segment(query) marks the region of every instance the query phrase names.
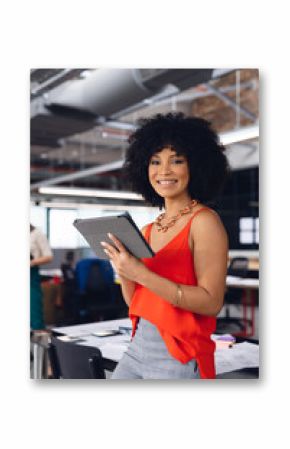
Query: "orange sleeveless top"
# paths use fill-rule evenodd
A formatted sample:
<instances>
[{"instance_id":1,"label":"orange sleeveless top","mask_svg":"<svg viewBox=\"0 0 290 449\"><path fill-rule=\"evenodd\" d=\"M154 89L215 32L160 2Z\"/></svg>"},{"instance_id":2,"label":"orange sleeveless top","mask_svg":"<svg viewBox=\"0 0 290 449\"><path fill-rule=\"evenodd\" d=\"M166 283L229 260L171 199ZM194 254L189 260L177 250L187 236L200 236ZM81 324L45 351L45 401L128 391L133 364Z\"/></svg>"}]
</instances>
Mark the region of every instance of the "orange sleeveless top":
<instances>
[{"instance_id":1,"label":"orange sleeveless top","mask_svg":"<svg viewBox=\"0 0 290 449\"><path fill-rule=\"evenodd\" d=\"M134 337L140 316L149 321L157 327L171 355L182 363L186 363L194 357L198 364L201 378L215 378L214 354L215 344L211 339L211 335L216 329L216 318L198 314L178 308L140 284L136 284L136 288L129 309L129 316L132 321L133 330L132 337ZM193 256L188 243L191 223L195 216L203 210L210 210L205 207L196 212L182 230L167 244L157 252L153 258L142 259L143 263L152 271L161 276L179 284L197 286L197 281L195 273ZM151 230L153 222L146 227L145 238L149 244Z\"/></svg>"}]
</instances>

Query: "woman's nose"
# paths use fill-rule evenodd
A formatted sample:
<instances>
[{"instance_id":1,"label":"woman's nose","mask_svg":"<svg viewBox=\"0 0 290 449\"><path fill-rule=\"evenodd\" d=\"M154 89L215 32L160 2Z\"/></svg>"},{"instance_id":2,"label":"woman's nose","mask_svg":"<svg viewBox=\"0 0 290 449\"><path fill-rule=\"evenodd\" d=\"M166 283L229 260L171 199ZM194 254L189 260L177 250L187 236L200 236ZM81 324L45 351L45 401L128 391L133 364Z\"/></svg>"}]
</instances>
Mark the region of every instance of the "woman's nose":
<instances>
[{"instance_id":1,"label":"woman's nose","mask_svg":"<svg viewBox=\"0 0 290 449\"><path fill-rule=\"evenodd\" d=\"M165 162L163 163L159 166L159 170L160 174L167 174L171 172L171 166L169 162Z\"/></svg>"}]
</instances>

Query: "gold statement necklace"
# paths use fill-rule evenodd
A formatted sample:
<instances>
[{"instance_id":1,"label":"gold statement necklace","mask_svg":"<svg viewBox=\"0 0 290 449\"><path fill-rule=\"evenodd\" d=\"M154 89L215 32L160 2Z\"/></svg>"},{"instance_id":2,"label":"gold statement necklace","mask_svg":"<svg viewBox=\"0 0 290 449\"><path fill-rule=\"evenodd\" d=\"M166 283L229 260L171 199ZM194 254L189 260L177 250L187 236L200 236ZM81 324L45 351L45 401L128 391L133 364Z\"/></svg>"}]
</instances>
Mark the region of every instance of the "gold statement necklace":
<instances>
[{"instance_id":1,"label":"gold statement necklace","mask_svg":"<svg viewBox=\"0 0 290 449\"><path fill-rule=\"evenodd\" d=\"M167 230L171 227L175 225L176 221L180 219L182 216L187 214L191 212L194 207L198 204L198 200L192 200L187 206L180 210L179 210L178 214L170 218L166 224L162 225L161 221L162 222L165 216L165 212L161 214L156 218L155 223L157 227L157 231L160 232L167 232Z\"/></svg>"}]
</instances>

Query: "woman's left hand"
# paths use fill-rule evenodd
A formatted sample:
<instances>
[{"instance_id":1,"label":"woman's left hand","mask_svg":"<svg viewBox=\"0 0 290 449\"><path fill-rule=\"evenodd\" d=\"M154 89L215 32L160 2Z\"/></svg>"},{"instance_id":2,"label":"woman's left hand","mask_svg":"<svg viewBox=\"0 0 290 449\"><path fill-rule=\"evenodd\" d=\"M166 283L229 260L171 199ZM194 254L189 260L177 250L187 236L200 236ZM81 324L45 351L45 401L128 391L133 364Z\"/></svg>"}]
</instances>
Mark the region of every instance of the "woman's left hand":
<instances>
[{"instance_id":1,"label":"woman's left hand","mask_svg":"<svg viewBox=\"0 0 290 449\"><path fill-rule=\"evenodd\" d=\"M135 282L137 282L147 268L141 261L129 253L124 246L116 237L109 233L108 232L108 236L114 244L114 246L109 244L105 242L100 242L103 247L105 252L109 257L114 269L120 277L123 277Z\"/></svg>"}]
</instances>

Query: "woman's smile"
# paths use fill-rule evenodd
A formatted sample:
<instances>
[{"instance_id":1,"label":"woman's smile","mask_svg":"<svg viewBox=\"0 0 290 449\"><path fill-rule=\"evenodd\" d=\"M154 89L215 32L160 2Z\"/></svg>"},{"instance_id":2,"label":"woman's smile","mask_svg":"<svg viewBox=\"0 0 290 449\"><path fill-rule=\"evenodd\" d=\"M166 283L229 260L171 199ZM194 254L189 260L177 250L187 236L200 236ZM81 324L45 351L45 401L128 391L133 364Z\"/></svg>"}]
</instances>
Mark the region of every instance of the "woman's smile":
<instances>
[{"instance_id":1,"label":"woman's smile","mask_svg":"<svg viewBox=\"0 0 290 449\"><path fill-rule=\"evenodd\" d=\"M169 180L163 179L165 180L157 180L157 183L163 187L170 187L176 184L178 181L174 179L167 179Z\"/></svg>"},{"instance_id":2,"label":"woman's smile","mask_svg":"<svg viewBox=\"0 0 290 449\"><path fill-rule=\"evenodd\" d=\"M148 172L150 182L155 191L161 196L173 196L181 194L187 191L189 180L189 172L188 163L186 157L176 153L176 151L170 148L165 148L157 153L153 154L150 160Z\"/></svg>"}]
</instances>

